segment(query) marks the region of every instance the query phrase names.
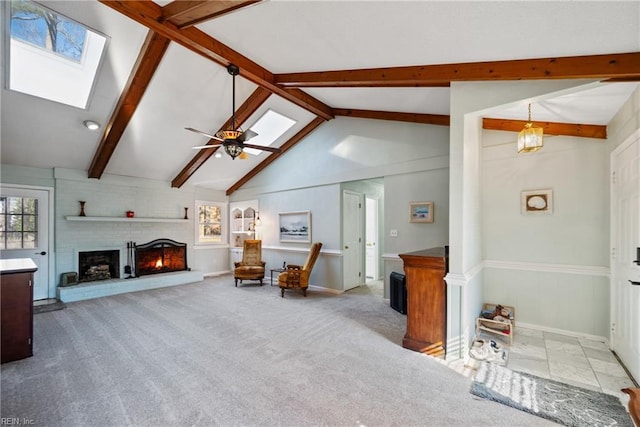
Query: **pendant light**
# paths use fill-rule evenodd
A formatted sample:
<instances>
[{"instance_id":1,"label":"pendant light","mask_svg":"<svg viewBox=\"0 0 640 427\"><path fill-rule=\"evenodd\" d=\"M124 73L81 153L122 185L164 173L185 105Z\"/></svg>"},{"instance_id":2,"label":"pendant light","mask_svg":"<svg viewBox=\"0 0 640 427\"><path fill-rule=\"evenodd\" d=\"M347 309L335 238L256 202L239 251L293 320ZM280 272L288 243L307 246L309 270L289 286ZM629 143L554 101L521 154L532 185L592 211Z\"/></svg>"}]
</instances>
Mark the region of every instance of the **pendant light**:
<instances>
[{"instance_id":1,"label":"pendant light","mask_svg":"<svg viewBox=\"0 0 640 427\"><path fill-rule=\"evenodd\" d=\"M531 120L531 103L528 106L528 120L523 130L519 132L517 141L518 153L534 152L537 151L543 147L543 129L539 127L533 127L533 124Z\"/></svg>"}]
</instances>

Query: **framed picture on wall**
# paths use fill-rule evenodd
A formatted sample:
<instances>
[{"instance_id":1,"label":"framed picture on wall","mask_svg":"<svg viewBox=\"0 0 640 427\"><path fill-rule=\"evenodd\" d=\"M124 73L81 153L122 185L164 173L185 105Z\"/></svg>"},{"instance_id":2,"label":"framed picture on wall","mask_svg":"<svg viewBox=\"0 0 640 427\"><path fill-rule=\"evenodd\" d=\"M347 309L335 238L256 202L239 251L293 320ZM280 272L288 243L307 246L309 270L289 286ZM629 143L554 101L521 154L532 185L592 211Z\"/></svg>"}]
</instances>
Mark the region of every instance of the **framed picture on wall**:
<instances>
[{"instance_id":1,"label":"framed picture on wall","mask_svg":"<svg viewBox=\"0 0 640 427\"><path fill-rule=\"evenodd\" d=\"M280 242L311 243L311 215L310 211L297 211L295 212L289 212L279 213L279 236Z\"/></svg>"},{"instance_id":2,"label":"framed picture on wall","mask_svg":"<svg viewBox=\"0 0 640 427\"><path fill-rule=\"evenodd\" d=\"M434 202L410 202L410 215L409 222L414 223L434 223Z\"/></svg>"},{"instance_id":3,"label":"framed picture on wall","mask_svg":"<svg viewBox=\"0 0 640 427\"><path fill-rule=\"evenodd\" d=\"M522 191L521 196L521 211L523 215L534 214L551 214L553 207L553 193L551 189L542 189L540 190L536 190Z\"/></svg>"}]
</instances>

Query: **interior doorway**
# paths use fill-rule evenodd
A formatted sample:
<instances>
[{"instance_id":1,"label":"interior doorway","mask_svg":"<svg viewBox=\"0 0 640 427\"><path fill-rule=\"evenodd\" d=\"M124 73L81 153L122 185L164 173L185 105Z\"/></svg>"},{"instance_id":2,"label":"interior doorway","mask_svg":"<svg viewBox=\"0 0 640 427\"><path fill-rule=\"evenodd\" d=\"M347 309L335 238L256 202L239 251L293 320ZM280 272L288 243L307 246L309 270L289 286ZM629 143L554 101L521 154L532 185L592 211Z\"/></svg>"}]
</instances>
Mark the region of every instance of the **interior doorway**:
<instances>
[{"instance_id":1,"label":"interior doorway","mask_svg":"<svg viewBox=\"0 0 640 427\"><path fill-rule=\"evenodd\" d=\"M366 196L365 209L366 209L365 230L365 252L366 250L365 260L366 280L376 280L380 279L379 266L379 256L378 229L379 225L378 220L378 200Z\"/></svg>"}]
</instances>

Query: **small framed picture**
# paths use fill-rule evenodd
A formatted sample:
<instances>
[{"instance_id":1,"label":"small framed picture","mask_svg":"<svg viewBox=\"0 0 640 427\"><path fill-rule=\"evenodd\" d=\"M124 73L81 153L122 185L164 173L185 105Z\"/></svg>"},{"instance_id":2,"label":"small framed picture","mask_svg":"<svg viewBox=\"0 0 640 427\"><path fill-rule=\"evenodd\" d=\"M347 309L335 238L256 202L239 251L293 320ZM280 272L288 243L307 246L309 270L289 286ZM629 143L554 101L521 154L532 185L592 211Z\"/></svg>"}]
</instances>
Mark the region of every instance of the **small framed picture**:
<instances>
[{"instance_id":1,"label":"small framed picture","mask_svg":"<svg viewBox=\"0 0 640 427\"><path fill-rule=\"evenodd\" d=\"M410 202L410 215L409 222L416 223L434 223L434 202Z\"/></svg>"},{"instance_id":2,"label":"small framed picture","mask_svg":"<svg viewBox=\"0 0 640 427\"><path fill-rule=\"evenodd\" d=\"M521 211L523 215L534 214L551 214L553 209L553 193L551 189L542 189L540 190L536 190L522 191L521 196Z\"/></svg>"}]
</instances>

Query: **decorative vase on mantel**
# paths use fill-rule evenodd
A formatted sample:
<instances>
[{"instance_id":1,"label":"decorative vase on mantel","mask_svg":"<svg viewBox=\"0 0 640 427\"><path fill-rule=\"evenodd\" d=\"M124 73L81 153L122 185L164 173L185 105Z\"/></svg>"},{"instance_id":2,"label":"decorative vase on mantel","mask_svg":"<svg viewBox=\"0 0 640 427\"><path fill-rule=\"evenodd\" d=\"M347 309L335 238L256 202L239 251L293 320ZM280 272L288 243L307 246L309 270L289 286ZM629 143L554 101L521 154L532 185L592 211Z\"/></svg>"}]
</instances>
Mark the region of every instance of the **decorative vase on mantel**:
<instances>
[{"instance_id":1,"label":"decorative vase on mantel","mask_svg":"<svg viewBox=\"0 0 640 427\"><path fill-rule=\"evenodd\" d=\"M80 205L80 211L79 216L84 217L86 216L85 211L85 201L79 201Z\"/></svg>"},{"instance_id":2,"label":"decorative vase on mantel","mask_svg":"<svg viewBox=\"0 0 640 427\"><path fill-rule=\"evenodd\" d=\"M188 218L188 207L184 207L184 217L183 219L187 220Z\"/></svg>"}]
</instances>

